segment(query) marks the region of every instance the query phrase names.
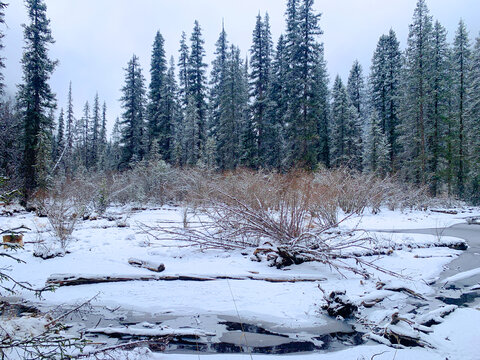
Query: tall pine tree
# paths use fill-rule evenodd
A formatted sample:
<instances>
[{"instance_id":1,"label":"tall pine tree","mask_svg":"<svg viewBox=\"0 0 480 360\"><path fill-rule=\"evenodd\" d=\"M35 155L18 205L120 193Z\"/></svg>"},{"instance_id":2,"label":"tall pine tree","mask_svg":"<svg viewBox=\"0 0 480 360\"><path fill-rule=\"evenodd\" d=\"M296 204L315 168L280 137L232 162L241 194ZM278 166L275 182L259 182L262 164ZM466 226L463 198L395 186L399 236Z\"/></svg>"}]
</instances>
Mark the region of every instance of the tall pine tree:
<instances>
[{"instance_id":1,"label":"tall pine tree","mask_svg":"<svg viewBox=\"0 0 480 360\"><path fill-rule=\"evenodd\" d=\"M454 111L456 120L455 125L457 132L456 165L457 175L457 191L459 196L463 197L465 193L466 178L468 171L468 161L466 113L467 109L467 92L469 77L469 66L471 53L467 30L464 23L461 19L458 26L454 41L453 54L453 74L452 78L453 82L453 93L455 110Z\"/></svg>"},{"instance_id":2,"label":"tall pine tree","mask_svg":"<svg viewBox=\"0 0 480 360\"><path fill-rule=\"evenodd\" d=\"M197 20L195 23L194 28L190 39L191 43L191 47L187 67L188 84L187 91L187 102L191 102L186 106L190 106L190 110L195 109L195 114L189 114L187 121L196 121L196 124L189 124L189 128L196 129L195 133L196 137L193 143L194 148L192 152L196 158L190 160L190 164L197 163L204 154L206 139L206 118L207 114L206 91L206 70L207 66L204 62L205 53L204 46L204 41L202 37L201 28ZM193 140L189 138L189 143Z\"/></svg>"},{"instance_id":3,"label":"tall pine tree","mask_svg":"<svg viewBox=\"0 0 480 360\"><path fill-rule=\"evenodd\" d=\"M380 175L384 175L390 171L390 153L388 139L381 127L381 122L377 112L373 112L369 121L369 128L367 133L366 142L364 150L364 169L368 171L376 173Z\"/></svg>"},{"instance_id":4,"label":"tall pine tree","mask_svg":"<svg viewBox=\"0 0 480 360\"><path fill-rule=\"evenodd\" d=\"M270 85L268 92L267 114L268 126L271 131L270 137L266 139L265 167L270 168L282 169L285 164L286 141L285 140L285 125L286 115L288 108L288 96L289 96L285 82L286 75L288 71L288 60L287 58L285 36L280 35L277 44L274 58L272 63L272 67Z\"/></svg>"},{"instance_id":5,"label":"tall pine tree","mask_svg":"<svg viewBox=\"0 0 480 360\"><path fill-rule=\"evenodd\" d=\"M250 67L251 71L250 75L252 104L252 119L255 130L256 136L258 162L260 166L266 163L266 154L268 150L269 139L272 135L266 113L267 109L267 101L268 89L270 85L271 67L272 43L268 15L265 16L265 21L263 21L261 15L257 15L256 24L253 33L253 43L251 49Z\"/></svg>"},{"instance_id":6,"label":"tall pine tree","mask_svg":"<svg viewBox=\"0 0 480 360\"><path fill-rule=\"evenodd\" d=\"M101 115L100 102L99 98L98 93L96 93L93 104L92 113L92 120L90 130L90 152L88 166L91 167L96 167L99 158L100 140Z\"/></svg>"},{"instance_id":7,"label":"tall pine tree","mask_svg":"<svg viewBox=\"0 0 480 360\"><path fill-rule=\"evenodd\" d=\"M476 204L480 204L480 34L476 39L472 54L471 69L471 80L469 84L469 89L468 93L469 97L468 116L469 120L468 124L469 132L468 131L469 137L468 146L470 150L470 159L469 180L470 184L469 189L469 198Z\"/></svg>"},{"instance_id":8,"label":"tall pine tree","mask_svg":"<svg viewBox=\"0 0 480 360\"><path fill-rule=\"evenodd\" d=\"M179 70L179 95L182 107L186 105L187 100L188 84L189 84L188 77L188 64L189 54L188 50L186 33L182 32L180 43L178 66Z\"/></svg>"},{"instance_id":9,"label":"tall pine tree","mask_svg":"<svg viewBox=\"0 0 480 360\"><path fill-rule=\"evenodd\" d=\"M3 28L1 28L5 23L4 17L5 15L4 10L7 6L7 4L2 1L0 1L0 50L1 52L4 47L2 40L4 37ZM4 91L4 76L1 69L5 68L4 59L0 54L0 96L2 96Z\"/></svg>"},{"instance_id":10,"label":"tall pine tree","mask_svg":"<svg viewBox=\"0 0 480 360\"><path fill-rule=\"evenodd\" d=\"M142 160L146 153L145 134L146 130L145 121L145 109L146 97L145 80L143 76L141 67L137 56L133 55L132 59L128 63L127 68L125 68L125 84L122 89L123 94L121 98L122 106L123 110L122 119L120 123L122 136L121 140L122 156L120 164L120 168L127 168Z\"/></svg>"},{"instance_id":11,"label":"tall pine tree","mask_svg":"<svg viewBox=\"0 0 480 360\"><path fill-rule=\"evenodd\" d=\"M429 159L429 171L432 175L430 183L430 190L432 195L436 196L440 190L445 171L444 163L448 163L446 151L446 147L448 131L448 124L451 120L449 117L449 109L450 95L449 86L451 82L449 60L450 56L450 52L446 37L446 31L441 24L437 21L434 26L433 33L432 86L431 98L432 104L433 127L428 134L428 145L431 152Z\"/></svg>"},{"instance_id":12,"label":"tall pine tree","mask_svg":"<svg viewBox=\"0 0 480 360\"><path fill-rule=\"evenodd\" d=\"M402 122L401 126L403 153L402 152L403 168L406 178L418 184L425 184L431 177L427 167L430 154L427 141L427 137L431 127L430 94L431 94L433 45L432 19L429 13L425 0L418 0L414 13L408 37L408 45L406 51L406 58L403 83L402 114Z\"/></svg>"},{"instance_id":13,"label":"tall pine tree","mask_svg":"<svg viewBox=\"0 0 480 360\"><path fill-rule=\"evenodd\" d=\"M90 147L91 143L90 134L90 124L91 120L90 105L88 101L86 101L83 111L83 116L79 120L77 128L78 149L79 153L78 152L79 165L88 170L90 163Z\"/></svg>"},{"instance_id":14,"label":"tall pine tree","mask_svg":"<svg viewBox=\"0 0 480 360\"><path fill-rule=\"evenodd\" d=\"M333 85L332 95L331 120L332 124L331 145L331 151L332 165L339 166L347 166L356 169L361 169L362 163L361 131L358 114L356 109L351 103L348 96L347 90L338 74Z\"/></svg>"},{"instance_id":15,"label":"tall pine tree","mask_svg":"<svg viewBox=\"0 0 480 360\"><path fill-rule=\"evenodd\" d=\"M54 159L57 160L62 156L64 156L65 142L64 132L65 128L64 112L63 107L60 111L60 113L58 121L58 126L56 140L56 150L55 154Z\"/></svg>"},{"instance_id":16,"label":"tall pine tree","mask_svg":"<svg viewBox=\"0 0 480 360\"><path fill-rule=\"evenodd\" d=\"M52 131L53 125L48 116L48 111L55 107L55 97L48 83L49 79L55 68L56 62L51 60L48 56L48 46L54 43L46 13L47 9L44 0L26 0L26 5L28 12L29 24L24 25L24 33L25 43L22 61L23 73L23 82L19 87L17 98L24 126L24 152L23 165L24 187L24 200L28 200L38 185L45 183L46 179L40 176L46 174L47 160L42 154L46 154L43 150L47 145L49 135Z\"/></svg>"},{"instance_id":17,"label":"tall pine tree","mask_svg":"<svg viewBox=\"0 0 480 360\"><path fill-rule=\"evenodd\" d=\"M227 59L224 89L220 101L220 115L217 136L217 152L219 168L223 170L232 170L238 166L241 153L241 137L242 127L245 122L246 118L248 102L248 85L244 75L244 64L240 57L240 50L236 47L232 45Z\"/></svg>"},{"instance_id":18,"label":"tall pine tree","mask_svg":"<svg viewBox=\"0 0 480 360\"><path fill-rule=\"evenodd\" d=\"M315 1L311 0L292 1L287 2L287 52L289 59L289 68L286 80L288 84L289 98L289 105L287 125L290 165L300 166L311 169L317 165L319 144L318 121L318 114L322 111L321 107L323 102L319 93L315 90L318 86L317 82L325 79L316 79L320 63L324 60L318 57L323 56L322 45L317 41L322 32L319 25L320 14L315 13L313 6Z\"/></svg>"},{"instance_id":19,"label":"tall pine tree","mask_svg":"<svg viewBox=\"0 0 480 360\"><path fill-rule=\"evenodd\" d=\"M402 59L398 41L394 31L391 29L388 35L382 35L379 40L372 59L371 71L369 79L370 87L370 102L379 119L380 128L387 137L390 151L390 166L394 171L399 149L398 139L399 113L399 101Z\"/></svg>"},{"instance_id":20,"label":"tall pine tree","mask_svg":"<svg viewBox=\"0 0 480 360\"><path fill-rule=\"evenodd\" d=\"M360 131L361 135L358 137L359 143L359 147L363 149L363 133L365 129L366 106L365 95L365 86L363 76L363 70L361 64L356 60L355 60L350 71L347 84L347 93L351 104L356 110L358 117L358 126L360 127ZM359 169L363 168L362 167L361 163L356 167Z\"/></svg>"},{"instance_id":21,"label":"tall pine tree","mask_svg":"<svg viewBox=\"0 0 480 360\"><path fill-rule=\"evenodd\" d=\"M351 103L356 109L361 119L364 119L365 115L365 87L363 75L363 69L360 63L356 59L351 68L347 84L347 91Z\"/></svg>"},{"instance_id":22,"label":"tall pine tree","mask_svg":"<svg viewBox=\"0 0 480 360\"><path fill-rule=\"evenodd\" d=\"M222 25L222 30L216 43L215 58L212 63L212 69L210 79L209 108L208 132L207 134L210 147L216 148L217 144L218 128L219 128L221 113L221 98L225 90L227 67L228 45L227 36L223 23ZM216 157L212 153L211 157Z\"/></svg>"},{"instance_id":23,"label":"tall pine tree","mask_svg":"<svg viewBox=\"0 0 480 360\"><path fill-rule=\"evenodd\" d=\"M160 32L157 32L153 46L150 72L151 76L151 80L149 88L148 120L149 134L149 144L151 145L154 140L157 140L158 146L164 160L171 161L173 142L173 125L167 111L167 64L164 47L164 40Z\"/></svg>"}]
</instances>

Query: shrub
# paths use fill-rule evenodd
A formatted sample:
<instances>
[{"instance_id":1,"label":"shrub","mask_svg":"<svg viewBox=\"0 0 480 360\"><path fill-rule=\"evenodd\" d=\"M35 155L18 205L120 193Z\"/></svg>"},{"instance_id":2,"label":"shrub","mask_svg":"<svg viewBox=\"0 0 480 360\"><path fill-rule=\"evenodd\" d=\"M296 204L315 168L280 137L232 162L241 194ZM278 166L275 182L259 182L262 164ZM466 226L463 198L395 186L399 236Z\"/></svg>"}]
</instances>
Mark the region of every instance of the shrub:
<instances>
[{"instance_id":1,"label":"shrub","mask_svg":"<svg viewBox=\"0 0 480 360\"><path fill-rule=\"evenodd\" d=\"M65 250L69 243L72 234L79 219L82 219L87 209L87 206L90 202L90 198L82 195L85 188L74 183L68 182L58 183L56 189L44 194L37 194L35 200L38 212L47 217L53 233L61 248Z\"/></svg>"}]
</instances>

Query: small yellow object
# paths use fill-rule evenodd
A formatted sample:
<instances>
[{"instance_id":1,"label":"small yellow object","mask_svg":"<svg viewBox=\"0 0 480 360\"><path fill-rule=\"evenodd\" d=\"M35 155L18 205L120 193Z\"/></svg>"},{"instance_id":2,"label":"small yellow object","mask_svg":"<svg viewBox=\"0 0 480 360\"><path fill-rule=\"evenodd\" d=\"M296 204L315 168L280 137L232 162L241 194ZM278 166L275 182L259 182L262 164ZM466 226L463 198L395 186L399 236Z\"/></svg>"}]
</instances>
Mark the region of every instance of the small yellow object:
<instances>
[{"instance_id":1,"label":"small yellow object","mask_svg":"<svg viewBox=\"0 0 480 360\"><path fill-rule=\"evenodd\" d=\"M23 246L23 235L21 234L13 234L9 235L3 235L3 243L14 244L19 246ZM5 245L4 244L4 248L6 248L9 246Z\"/></svg>"}]
</instances>

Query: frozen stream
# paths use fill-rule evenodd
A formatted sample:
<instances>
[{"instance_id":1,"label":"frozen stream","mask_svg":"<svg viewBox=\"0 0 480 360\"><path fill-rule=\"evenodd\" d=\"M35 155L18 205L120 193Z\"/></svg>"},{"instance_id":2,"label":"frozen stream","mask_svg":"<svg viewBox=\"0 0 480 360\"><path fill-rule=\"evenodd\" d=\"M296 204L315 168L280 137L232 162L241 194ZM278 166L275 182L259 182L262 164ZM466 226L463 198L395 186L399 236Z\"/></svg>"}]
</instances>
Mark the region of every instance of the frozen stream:
<instances>
[{"instance_id":1,"label":"frozen stream","mask_svg":"<svg viewBox=\"0 0 480 360\"><path fill-rule=\"evenodd\" d=\"M404 233L427 234L438 236L449 236L463 239L467 242L468 246L467 250L462 251L461 255L449 263L438 279L435 284L438 289L438 299L450 304L472 307L479 303L480 294L480 290L470 290L471 288L480 285L480 225L474 224L461 223L446 228L412 229L389 231L387 232ZM457 275L464 274L461 276Z\"/></svg>"},{"instance_id":2,"label":"frozen stream","mask_svg":"<svg viewBox=\"0 0 480 360\"><path fill-rule=\"evenodd\" d=\"M58 310L57 316L74 307L76 300L102 292L103 300L65 318L65 323L72 324L72 332L96 329L108 329L109 333L86 333L87 338L99 343L115 344L147 339L151 350L160 352L164 350L161 343L155 344L155 331L172 329L190 334L175 336L169 343L165 353L180 354L246 353L284 354L317 352L322 353L354 348L362 344L377 345L361 336L368 331L354 320L343 321L318 313L321 296L316 283L294 284L286 286L272 283L231 281L241 311L231 305L234 295L224 279L208 283L186 281L179 283L128 283L102 284L61 288L56 293L48 294L48 302L30 302L42 312L49 312L57 304L68 303ZM58 269L68 268L77 273L88 272L89 266L103 265L105 274L109 271L128 273L132 270L125 260L126 256L151 257L164 256L172 261L166 266L172 273L180 272L185 266L210 272L218 271L235 274L241 269L255 272L268 271L263 264L249 261L248 256L219 254L203 257L196 253L192 255L185 250L163 250L159 247L143 247L141 236L128 229L106 228L88 222L77 232L82 241L74 244L77 248L67 257L44 261L29 259L30 263L37 264L41 281ZM476 308L480 302L480 225L469 225L465 223L444 228L388 230L384 232L434 235L435 239L446 236L464 239L470 247L448 264L449 258L443 257L444 270L436 281L426 286L428 295L422 300L391 292L384 302L366 310L367 315L374 313L374 319L379 321L397 308L405 314L434 310L446 304L454 304L464 308ZM405 259L422 265L421 269L426 269L426 261L436 265L435 258L445 256L422 248L426 260L419 260L407 249L385 259L388 264L397 264ZM345 283L354 294L381 294L383 290L375 290L375 284L359 285L358 280L346 278ZM292 306L286 313L275 311L284 304L276 299L297 299L298 307ZM318 274L314 263L295 273ZM344 284L325 281L326 291ZM13 308L13 312L31 312L31 309ZM160 215L177 215L174 211L164 212ZM408 226L414 224L407 219L401 225ZM421 225L422 217L418 216L417 225ZM128 331L115 333L115 328ZM216 301L209 305L212 295ZM438 277L439 265L434 273ZM142 306L129 306L133 302ZM141 213L137 216L153 216ZM446 249L449 255L456 253ZM108 240L98 241L103 236ZM32 255L25 251L25 257Z\"/></svg>"},{"instance_id":3,"label":"frozen stream","mask_svg":"<svg viewBox=\"0 0 480 360\"><path fill-rule=\"evenodd\" d=\"M82 327L102 327L131 326L138 327L142 324L159 326L175 329L198 329L214 335L204 337L186 336L173 339L165 351L172 353L236 353L245 352L277 354L319 351L337 351L349 346L355 346L364 343L361 332L356 329L354 322L340 321L322 315L324 325L319 327L290 329L267 321L253 324L243 323L237 317L211 314L195 316L176 314L145 314L119 310L111 313L107 310L100 307L94 309L88 316L69 320L82 322ZM438 237L443 236L457 237L466 240L469 246L460 256L451 262L434 285L437 290L435 296L428 301L434 303L442 303L473 307L478 303L480 291L470 289L480 281L480 272L475 272L480 266L480 225L459 224L447 228L431 229L398 230L394 232L405 233L431 234ZM108 338L102 334L92 336L99 341L129 341L141 339L143 337L121 334L111 334ZM448 279L463 273L467 274L454 282Z\"/></svg>"}]
</instances>

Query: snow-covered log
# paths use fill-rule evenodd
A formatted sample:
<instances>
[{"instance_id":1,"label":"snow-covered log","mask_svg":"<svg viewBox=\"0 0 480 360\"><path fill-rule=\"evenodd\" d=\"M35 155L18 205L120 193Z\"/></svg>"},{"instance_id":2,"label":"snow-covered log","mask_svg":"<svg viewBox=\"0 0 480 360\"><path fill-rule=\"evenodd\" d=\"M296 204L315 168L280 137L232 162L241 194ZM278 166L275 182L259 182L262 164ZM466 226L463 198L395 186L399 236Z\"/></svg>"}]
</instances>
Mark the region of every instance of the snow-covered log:
<instances>
[{"instance_id":1,"label":"snow-covered log","mask_svg":"<svg viewBox=\"0 0 480 360\"><path fill-rule=\"evenodd\" d=\"M254 280L278 283L312 282L323 281L326 279L322 277L300 276L302 277L280 276L263 276L254 274L250 275L181 275L177 274L167 275L86 275L64 274L53 274L46 281L46 285L67 286L84 285L101 283L135 281L203 281L226 280Z\"/></svg>"},{"instance_id":2,"label":"snow-covered log","mask_svg":"<svg viewBox=\"0 0 480 360\"><path fill-rule=\"evenodd\" d=\"M157 272L161 272L165 270L165 267L163 263L155 262L154 261L142 260L134 258L130 258L128 261L129 264L136 267L139 267L147 269L151 271Z\"/></svg>"}]
</instances>

